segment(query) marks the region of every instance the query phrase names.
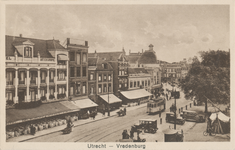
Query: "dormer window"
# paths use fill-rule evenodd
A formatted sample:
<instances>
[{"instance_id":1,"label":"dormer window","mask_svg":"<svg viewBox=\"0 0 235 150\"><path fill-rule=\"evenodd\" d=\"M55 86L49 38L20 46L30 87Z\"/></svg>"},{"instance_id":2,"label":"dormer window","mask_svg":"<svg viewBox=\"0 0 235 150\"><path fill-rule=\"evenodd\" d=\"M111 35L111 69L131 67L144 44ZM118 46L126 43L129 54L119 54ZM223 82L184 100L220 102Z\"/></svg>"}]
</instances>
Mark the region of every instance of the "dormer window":
<instances>
[{"instance_id":1,"label":"dormer window","mask_svg":"<svg viewBox=\"0 0 235 150\"><path fill-rule=\"evenodd\" d=\"M24 57L32 57L32 48L27 46L28 47L24 47Z\"/></svg>"}]
</instances>

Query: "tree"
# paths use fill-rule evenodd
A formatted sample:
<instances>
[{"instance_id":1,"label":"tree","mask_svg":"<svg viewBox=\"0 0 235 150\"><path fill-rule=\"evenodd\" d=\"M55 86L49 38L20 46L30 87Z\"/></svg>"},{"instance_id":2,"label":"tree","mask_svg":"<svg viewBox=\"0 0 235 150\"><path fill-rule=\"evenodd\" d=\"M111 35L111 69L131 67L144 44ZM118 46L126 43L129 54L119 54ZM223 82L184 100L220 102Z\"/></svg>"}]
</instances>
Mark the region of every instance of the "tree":
<instances>
[{"instance_id":1,"label":"tree","mask_svg":"<svg viewBox=\"0 0 235 150\"><path fill-rule=\"evenodd\" d=\"M180 82L180 86L183 91L184 91L186 100L187 99L191 98L195 98L201 102L205 102L205 112L207 112L207 98L208 98L213 102L215 103L226 104L230 102L230 52L223 51L219 50L215 51L213 50L209 50L211 51L204 51L200 52L201 57L201 61L200 62L196 56L192 59L192 64L190 69L188 73L185 78Z\"/></svg>"}]
</instances>

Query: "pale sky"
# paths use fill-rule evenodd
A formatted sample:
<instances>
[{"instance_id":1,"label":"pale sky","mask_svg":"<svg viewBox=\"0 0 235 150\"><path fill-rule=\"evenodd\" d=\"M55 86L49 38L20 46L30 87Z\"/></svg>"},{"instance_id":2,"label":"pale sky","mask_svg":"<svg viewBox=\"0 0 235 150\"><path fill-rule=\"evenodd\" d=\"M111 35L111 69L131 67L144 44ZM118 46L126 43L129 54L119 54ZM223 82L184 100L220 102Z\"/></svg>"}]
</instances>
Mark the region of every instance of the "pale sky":
<instances>
[{"instance_id":1,"label":"pale sky","mask_svg":"<svg viewBox=\"0 0 235 150\"><path fill-rule=\"evenodd\" d=\"M197 55L198 51L206 51L210 49L215 50L229 50L229 26L230 22L229 17L229 5L8 5L6 8L6 35L19 36L20 33L25 37L41 39L59 39L62 45L67 38L79 39L88 41L89 47L89 52L121 51L123 47L129 55L129 51L134 52L142 51L142 49L147 50L149 45L153 44L158 59L170 62L179 61Z\"/></svg>"}]
</instances>

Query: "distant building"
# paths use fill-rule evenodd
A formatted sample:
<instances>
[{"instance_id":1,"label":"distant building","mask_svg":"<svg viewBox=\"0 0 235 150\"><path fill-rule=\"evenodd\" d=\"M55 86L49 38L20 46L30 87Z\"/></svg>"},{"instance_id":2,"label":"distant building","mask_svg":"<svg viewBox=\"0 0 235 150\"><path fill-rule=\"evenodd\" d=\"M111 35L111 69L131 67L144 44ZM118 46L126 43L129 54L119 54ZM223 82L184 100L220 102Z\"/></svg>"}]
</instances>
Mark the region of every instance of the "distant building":
<instances>
[{"instance_id":1,"label":"distant building","mask_svg":"<svg viewBox=\"0 0 235 150\"><path fill-rule=\"evenodd\" d=\"M125 55L125 50L123 49L122 51L116 52L101 52L97 53L95 50L95 53L89 53L89 57L100 57L98 58L106 61L110 63L113 69L113 89L114 95L118 96L119 95L119 91L124 91L128 89L128 72L127 74L128 68L128 62Z\"/></svg>"},{"instance_id":2,"label":"distant building","mask_svg":"<svg viewBox=\"0 0 235 150\"><path fill-rule=\"evenodd\" d=\"M142 53L129 53L129 56L127 56L127 60L128 58L130 68L143 68L147 71L151 78L150 84L151 82L151 87L149 92L150 92L155 95L160 92L161 86L161 70L158 59L157 58L155 51L153 50L153 46L151 43L149 46L149 50L142 51Z\"/></svg>"}]
</instances>

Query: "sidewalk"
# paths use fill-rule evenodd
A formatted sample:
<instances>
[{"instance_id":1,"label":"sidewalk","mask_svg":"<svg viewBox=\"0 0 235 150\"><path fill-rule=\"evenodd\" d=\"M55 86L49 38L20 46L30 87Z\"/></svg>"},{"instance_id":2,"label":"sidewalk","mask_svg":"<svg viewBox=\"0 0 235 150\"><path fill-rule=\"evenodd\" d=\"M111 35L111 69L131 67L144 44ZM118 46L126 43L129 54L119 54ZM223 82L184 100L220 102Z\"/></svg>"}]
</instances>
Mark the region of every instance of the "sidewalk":
<instances>
[{"instance_id":1,"label":"sidewalk","mask_svg":"<svg viewBox=\"0 0 235 150\"><path fill-rule=\"evenodd\" d=\"M6 140L6 142L22 142L42 136L63 130L66 126L66 124L63 125L59 126L58 126L51 128L46 129L36 132L36 134L34 135L29 134L25 135L23 135ZM74 122L74 125L75 127L78 126L90 123L96 121L109 118L117 115L117 111L119 111L120 110L115 110L110 112L110 116L107 116L107 112L103 117L101 113L98 113L95 119L96 120L90 119L91 118L79 120ZM127 107L127 112L130 111L135 110L139 108L144 107L148 104L144 103L137 106ZM122 107L122 109L126 106L123 106L119 108L121 109Z\"/></svg>"}]
</instances>

